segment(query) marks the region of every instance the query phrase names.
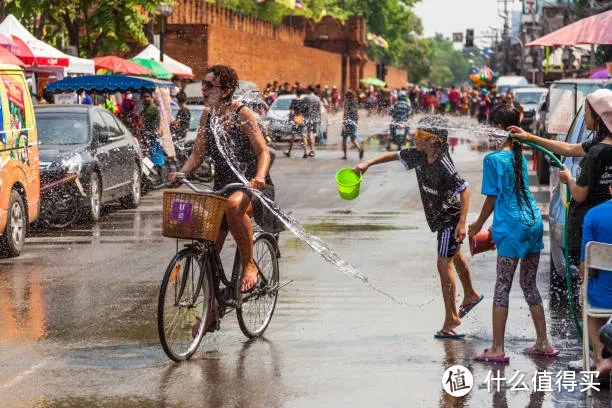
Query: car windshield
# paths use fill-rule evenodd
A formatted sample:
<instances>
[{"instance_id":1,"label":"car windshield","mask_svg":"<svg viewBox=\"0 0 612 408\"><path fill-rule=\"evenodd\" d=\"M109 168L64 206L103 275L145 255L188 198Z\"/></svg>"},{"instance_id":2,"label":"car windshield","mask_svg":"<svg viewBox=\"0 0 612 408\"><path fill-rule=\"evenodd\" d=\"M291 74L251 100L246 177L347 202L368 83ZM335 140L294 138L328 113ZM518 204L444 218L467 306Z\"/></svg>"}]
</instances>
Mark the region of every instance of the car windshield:
<instances>
[{"instance_id":1,"label":"car windshield","mask_svg":"<svg viewBox=\"0 0 612 408\"><path fill-rule=\"evenodd\" d=\"M189 111L190 109L191 118L189 130L193 131L197 130L203 110L203 106L195 106L197 107L188 106ZM172 115L175 120L178 112L178 108L173 106L172 111Z\"/></svg>"},{"instance_id":2,"label":"car windshield","mask_svg":"<svg viewBox=\"0 0 612 408\"><path fill-rule=\"evenodd\" d=\"M538 104L543 93L541 92L517 92L515 96L515 99L518 103L523 104Z\"/></svg>"},{"instance_id":3,"label":"car windshield","mask_svg":"<svg viewBox=\"0 0 612 408\"><path fill-rule=\"evenodd\" d=\"M289 107L292 99L286 98L282 98L284 99L278 99L272 104L271 109L274 110L289 110Z\"/></svg>"},{"instance_id":4,"label":"car windshield","mask_svg":"<svg viewBox=\"0 0 612 408\"><path fill-rule=\"evenodd\" d=\"M86 113L62 113L58 112L54 113L39 114L36 116L39 141L40 145L64 145L85 144L89 142L88 119Z\"/></svg>"}]
</instances>

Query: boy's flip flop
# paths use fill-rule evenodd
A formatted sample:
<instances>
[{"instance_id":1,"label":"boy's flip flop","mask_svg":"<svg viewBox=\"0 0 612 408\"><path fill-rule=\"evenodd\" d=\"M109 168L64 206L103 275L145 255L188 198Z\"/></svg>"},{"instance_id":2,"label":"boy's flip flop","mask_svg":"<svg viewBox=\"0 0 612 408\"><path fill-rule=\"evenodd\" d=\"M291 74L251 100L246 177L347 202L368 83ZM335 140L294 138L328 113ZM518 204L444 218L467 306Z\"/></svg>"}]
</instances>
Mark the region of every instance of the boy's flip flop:
<instances>
[{"instance_id":1,"label":"boy's flip flop","mask_svg":"<svg viewBox=\"0 0 612 408\"><path fill-rule=\"evenodd\" d=\"M484 352L478 355L474 356L474 360L477 361L484 362L503 363L507 363L510 361L510 357L506 356L505 355L505 354L498 356L487 356L486 353L489 349L485 349Z\"/></svg>"},{"instance_id":2,"label":"boy's flip flop","mask_svg":"<svg viewBox=\"0 0 612 408\"><path fill-rule=\"evenodd\" d=\"M459 317L462 318L468 314L472 309L484 299L484 295L481 295L479 299L469 304L460 306L459 309Z\"/></svg>"},{"instance_id":3,"label":"boy's flip flop","mask_svg":"<svg viewBox=\"0 0 612 408\"><path fill-rule=\"evenodd\" d=\"M443 331L441 330L436 333L435 332L434 338L442 339L446 339L461 338L465 337L465 334L461 334L457 333L453 330L447 331Z\"/></svg>"},{"instance_id":4,"label":"boy's flip flop","mask_svg":"<svg viewBox=\"0 0 612 408\"><path fill-rule=\"evenodd\" d=\"M540 351L536 349L532 346L533 347L528 347L523 350L524 353L529 355L536 356L556 357L560 354L560 350L558 349L552 348L552 350L548 352Z\"/></svg>"}]
</instances>

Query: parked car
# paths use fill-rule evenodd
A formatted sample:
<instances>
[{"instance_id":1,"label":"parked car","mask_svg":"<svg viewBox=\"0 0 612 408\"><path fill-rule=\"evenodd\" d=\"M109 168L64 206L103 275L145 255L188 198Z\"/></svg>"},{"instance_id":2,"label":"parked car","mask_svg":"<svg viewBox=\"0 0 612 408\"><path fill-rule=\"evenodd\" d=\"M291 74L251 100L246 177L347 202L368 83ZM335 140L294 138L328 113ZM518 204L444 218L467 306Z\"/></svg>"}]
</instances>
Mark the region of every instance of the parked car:
<instances>
[{"instance_id":1,"label":"parked car","mask_svg":"<svg viewBox=\"0 0 612 408\"><path fill-rule=\"evenodd\" d=\"M281 95L272 103L264 121L272 140L277 141L287 138L291 135L292 127L289 117L289 107L292 100L296 99L296 95L293 94L289 95ZM328 124L328 114L326 109L321 102L321 124L315 141L318 143L322 140L320 139L327 140Z\"/></svg>"},{"instance_id":2,"label":"parked car","mask_svg":"<svg viewBox=\"0 0 612 408\"><path fill-rule=\"evenodd\" d=\"M25 242L28 226L38 218L40 188L39 165L38 130L31 97L22 68L15 65L0 64L0 212L0 257L12 257L20 255Z\"/></svg>"},{"instance_id":3,"label":"parked car","mask_svg":"<svg viewBox=\"0 0 612 408\"><path fill-rule=\"evenodd\" d=\"M529 132L534 133L534 129L533 125L538 119L541 113L541 109L545 102L548 92L548 88L538 87L522 87L518 88L514 88L512 92L514 96L514 100L523 106L524 115L523 116L522 127Z\"/></svg>"},{"instance_id":4,"label":"parked car","mask_svg":"<svg viewBox=\"0 0 612 408\"><path fill-rule=\"evenodd\" d=\"M134 208L138 206L141 196L142 156L137 141L126 127L111 113L105 109L89 105L36 105L35 110L36 119L39 125L41 196L41 220L48 225L63 229L81 218L94 222L99 219L102 205L112 201L119 201L123 207Z\"/></svg>"},{"instance_id":5,"label":"parked car","mask_svg":"<svg viewBox=\"0 0 612 408\"><path fill-rule=\"evenodd\" d=\"M559 179L559 169L555 167L550 167L550 205L549 209L550 251L550 277L551 287L559 288L563 288L565 280L565 259L564 255L565 239L564 233L566 220L565 216L566 208L564 202L566 195L567 186L561 183ZM593 132L587 131L584 116L584 105L579 110L572 123L565 139L566 143L582 143L589 140L593 137ZM577 176L577 170L583 157L561 157L562 162L571 172L575 179Z\"/></svg>"},{"instance_id":6,"label":"parked car","mask_svg":"<svg viewBox=\"0 0 612 408\"><path fill-rule=\"evenodd\" d=\"M598 89L605 88L612 89L612 80L580 79L564 79L553 82L550 87L545 104L541 109L542 113L536 122L534 122L534 127L537 135L551 139L564 140L569 130L570 125L587 96ZM535 154L537 179L540 184L548 184L549 180L550 168L548 160L540 153Z\"/></svg>"}]
</instances>

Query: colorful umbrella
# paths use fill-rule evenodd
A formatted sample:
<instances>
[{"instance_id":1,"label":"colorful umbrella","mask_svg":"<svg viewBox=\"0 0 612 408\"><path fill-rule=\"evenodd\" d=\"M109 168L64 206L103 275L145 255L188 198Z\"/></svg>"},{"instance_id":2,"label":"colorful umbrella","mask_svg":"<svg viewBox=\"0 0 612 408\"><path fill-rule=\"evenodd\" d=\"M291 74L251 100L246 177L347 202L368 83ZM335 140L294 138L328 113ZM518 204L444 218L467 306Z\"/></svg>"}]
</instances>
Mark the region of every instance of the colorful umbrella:
<instances>
[{"instance_id":1,"label":"colorful umbrella","mask_svg":"<svg viewBox=\"0 0 612 408\"><path fill-rule=\"evenodd\" d=\"M130 75L153 75L152 71L135 62L115 56L104 56L100 57L92 58L95 64L95 69L102 69L114 72L115 73L120 73Z\"/></svg>"},{"instance_id":2,"label":"colorful umbrella","mask_svg":"<svg viewBox=\"0 0 612 408\"><path fill-rule=\"evenodd\" d=\"M367 84L375 86L382 87L386 85L387 84L383 81L377 78L370 77L368 78L364 78L359 81L362 83Z\"/></svg>"},{"instance_id":3,"label":"colorful umbrella","mask_svg":"<svg viewBox=\"0 0 612 408\"><path fill-rule=\"evenodd\" d=\"M13 64L15 65L24 66L24 63L17 57L6 49L4 47L0 46L0 63L5 64Z\"/></svg>"},{"instance_id":4,"label":"colorful umbrella","mask_svg":"<svg viewBox=\"0 0 612 408\"><path fill-rule=\"evenodd\" d=\"M580 20L544 36L525 45L526 47L537 46L567 46L579 44L592 44L596 45L607 44L612 44L612 10L610 10Z\"/></svg>"},{"instance_id":5,"label":"colorful umbrella","mask_svg":"<svg viewBox=\"0 0 612 408\"><path fill-rule=\"evenodd\" d=\"M133 58L129 60L134 62L152 71L154 76L161 79L169 79L173 77L172 73L165 68L161 63L152 59L137 58Z\"/></svg>"}]
</instances>

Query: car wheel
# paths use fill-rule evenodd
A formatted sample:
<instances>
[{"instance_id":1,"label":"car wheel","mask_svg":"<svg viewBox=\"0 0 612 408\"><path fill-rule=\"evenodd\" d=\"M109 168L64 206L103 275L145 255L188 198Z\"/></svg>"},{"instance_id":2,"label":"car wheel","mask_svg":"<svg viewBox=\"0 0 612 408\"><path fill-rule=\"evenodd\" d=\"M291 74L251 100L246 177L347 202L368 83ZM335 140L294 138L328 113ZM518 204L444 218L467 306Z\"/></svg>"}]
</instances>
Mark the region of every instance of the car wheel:
<instances>
[{"instance_id":1,"label":"car wheel","mask_svg":"<svg viewBox=\"0 0 612 408\"><path fill-rule=\"evenodd\" d=\"M101 212L102 202L101 195L102 197L102 188L98 174L94 172L91 176L89 193L87 202L86 213L86 217L85 217L87 221L96 222L99 220Z\"/></svg>"},{"instance_id":2,"label":"car wheel","mask_svg":"<svg viewBox=\"0 0 612 408\"><path fill-rule=\"evenodd\" d=\"M3 257L15 257L19 255L24 245L28 222L28 216L21 195L16 191L12 189L9 200L7 222L3 236L0 239L0 255Z\"/></svg>"},{"instance_id":3,"label":"car wheel","mask_svg":"<svg viewBox=\"0 0 612 408\"><path fill-rule=\"evenodd\" d=\"M137 208L140 202L141 194L141 175L139 165L135 165L133 171L131 190L127 196L120 198L120 204L125 208Z\"/></svg>"}]
</instances>

